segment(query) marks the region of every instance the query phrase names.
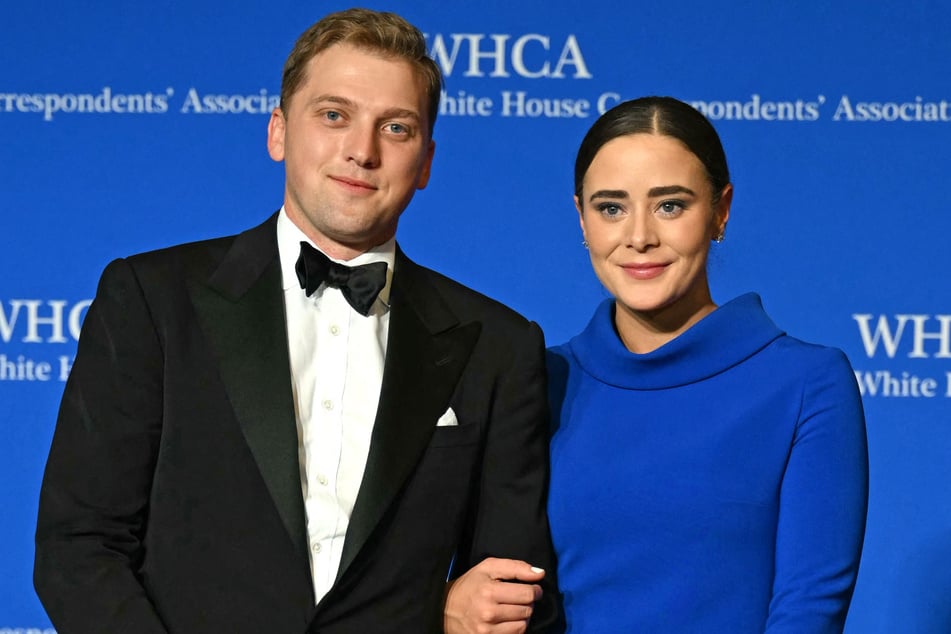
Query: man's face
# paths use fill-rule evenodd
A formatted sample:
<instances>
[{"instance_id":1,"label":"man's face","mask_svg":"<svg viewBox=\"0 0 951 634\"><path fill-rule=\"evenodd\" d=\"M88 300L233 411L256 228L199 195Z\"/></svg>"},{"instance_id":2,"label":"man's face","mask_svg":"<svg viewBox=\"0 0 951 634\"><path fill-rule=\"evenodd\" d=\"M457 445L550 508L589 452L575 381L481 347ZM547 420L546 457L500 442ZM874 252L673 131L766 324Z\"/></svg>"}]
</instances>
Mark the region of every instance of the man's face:
<instances>
[{"instance_id":1,"label":"man's face","mask_svg":"<svg viewBox=\"0 0 951 634\"><path fill-rule=\"evenodd\" d=\"M427 185L434 146L428 132L427 94L423 83L406 60L388 59L347 44L335 44L309 61L305 78L283 113L280 109L273 111L268 128L268 149L272 160L285 162L286 178L284 207L291 220L330 256L347 260L393 237L399 217L417 190Z\"/></svg>"}]
</instances>

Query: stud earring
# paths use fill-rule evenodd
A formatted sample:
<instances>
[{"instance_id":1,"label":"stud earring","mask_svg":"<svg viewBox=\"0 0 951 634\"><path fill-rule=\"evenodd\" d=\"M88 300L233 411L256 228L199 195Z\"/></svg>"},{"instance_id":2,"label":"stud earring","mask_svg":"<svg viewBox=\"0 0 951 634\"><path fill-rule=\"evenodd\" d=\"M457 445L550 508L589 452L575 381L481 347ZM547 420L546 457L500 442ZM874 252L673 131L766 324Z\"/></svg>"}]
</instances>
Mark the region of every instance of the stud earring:
<instances>
[{"instance_id":1,"label":"stud earring","mask_svg":"<svg viewBox=\"0 0 951 634\"><path fill-rule=\"evenodd\" d=\"M582 246L586 249L588 249L589 245L586 239L582 241Z\"/></svg>"}]
</instances>

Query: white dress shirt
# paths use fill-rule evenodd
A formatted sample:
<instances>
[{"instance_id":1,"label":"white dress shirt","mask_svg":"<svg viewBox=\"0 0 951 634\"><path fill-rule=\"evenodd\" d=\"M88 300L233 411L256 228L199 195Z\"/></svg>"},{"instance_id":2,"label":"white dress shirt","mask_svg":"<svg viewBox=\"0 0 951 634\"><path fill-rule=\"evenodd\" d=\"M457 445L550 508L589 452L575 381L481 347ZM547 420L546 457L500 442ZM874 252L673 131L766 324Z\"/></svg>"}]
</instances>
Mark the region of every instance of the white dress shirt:
<instances>
[{"instance_id":1,"label":"white dress shirt","mask_svg":"<svg viewBox=\"0 0 951 634\"><path fill-rule=\"evenodd\" d=\"M381 388L389 322L389 299L395 256L395 238L343 264L350 266L382 261L388 264L386 284L366 317L353 310L339 290L322 284L309 299L299 284L295 269L302 241L313 244L287 216L282 207L277 223L277 235L282 271L293 393L297 423L302 490L305 508L311 569L316 600L320 601L332 585L337 574L349 521L365 468Z\"/></svg>"}]
</instances>

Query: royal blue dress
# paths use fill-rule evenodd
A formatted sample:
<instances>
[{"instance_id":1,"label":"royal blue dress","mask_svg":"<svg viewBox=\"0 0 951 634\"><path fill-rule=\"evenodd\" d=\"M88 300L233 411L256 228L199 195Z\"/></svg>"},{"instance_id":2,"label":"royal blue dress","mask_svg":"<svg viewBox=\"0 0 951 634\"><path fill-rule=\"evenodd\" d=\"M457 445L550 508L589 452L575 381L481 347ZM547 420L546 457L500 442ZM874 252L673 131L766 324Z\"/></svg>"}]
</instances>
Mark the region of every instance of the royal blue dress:
<instances>
[{"instance_id":1,"label":"royal blue dress","mask_svg":"<svg viewBox=\"0 0 951 634\"><path fill-rule=\"evenodd\" d=\"M842 631L857 573L864 534L868 487L867 447L863 411L855 377L844 354L836 349L808 344L783 334L764 312L758 295L746 294L718 308L675 339L647 355L628 352L613 329L613 299L601 304L584 332L548 352L553 424L549 513L568 632L599 634L628 633L820 634Z\"/></svg>"}]
</instances>

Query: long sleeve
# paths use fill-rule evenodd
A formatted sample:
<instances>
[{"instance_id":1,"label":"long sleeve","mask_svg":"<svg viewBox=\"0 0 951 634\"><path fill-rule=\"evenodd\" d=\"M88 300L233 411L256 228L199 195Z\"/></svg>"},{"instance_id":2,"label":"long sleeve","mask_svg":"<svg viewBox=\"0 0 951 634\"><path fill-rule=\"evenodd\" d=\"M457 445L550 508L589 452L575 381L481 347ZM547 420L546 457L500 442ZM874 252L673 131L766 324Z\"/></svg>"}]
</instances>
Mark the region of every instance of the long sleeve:
<instances>
[{"instance_id":1,"label":"long sleeve","mask_svg":"<svg viewBox=\"0 0 951 634\"><path fill-rule=\"evenodd\" d=\"M137 573L143 554L142 544L153 472L159 449L162 420L162 348L142 293L130 265L119 259L106 268L84 323L75 362L67 382L41 490L36 540L34 583L39 596L58 631L64 634L115 632L154 634L166 632Z\"/></svg>"},{"instance_id":2,"label":"long sleeve","mask_svg":"<svg viewBox=\"0 0 951 634\"><path fill-rule=\"evenodd\" d=\"M520 339L513 342L511 364L499 375L496 385L475 508L469 514L476 519L467 556L456 561L454 566L457 571L463 572L486 557L501 557L519 559L546 570L542 600L536 605L531 628L536 630L550 623L556 615L556 591L555 570L546 515L546 501L548 482L548 421L543 338L538 326L532 323Z\"/></svg>"},{"instance_id":3,"label":"long sleeve","mask_svg":"<svg viewBox=\"0 0 951 634\"><path fill-rule=\"evenodd\" d=\"M630 354L614 333L610 304L602 303L585 332L553 351L549 378L553 386L555 429L551 445L552 479L549 512L568 624L578 632L639 631L770 634L829 634L842 632L857 573L863 543L868 491L868 462L864 418L857 383L843 352L786 336L766 315L757 296L750 293L725 304L665 346L645 355Z\"/></svg>"},{"instance_id":4,"label":"long sleeve","mask_svg":"<svg viewBox=\"0 0 951 634\"><path fill-rule=\"evenodd\" d=\"M868 460L864 417L859 393L849 363L840 351L827 349L817 365L809 371L802 396L801 413L782 482L776 544L776 571L766 630L768 634L829 634L842 632L858 569L864 536L868 491Z\"/></svg>"}]
</instances>

